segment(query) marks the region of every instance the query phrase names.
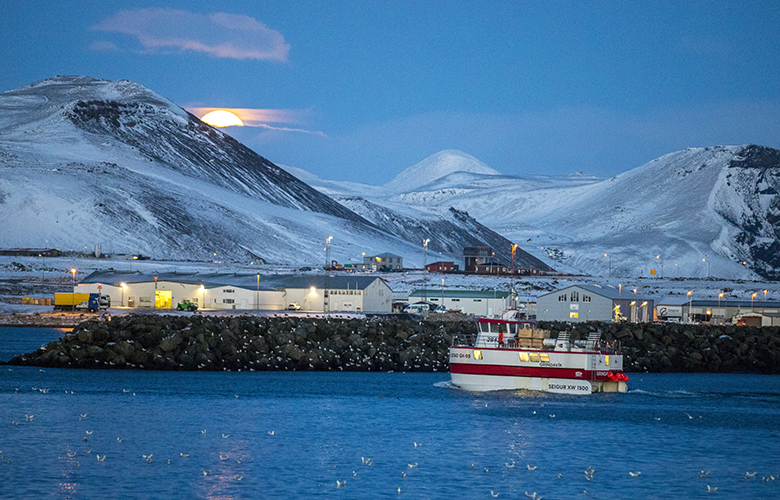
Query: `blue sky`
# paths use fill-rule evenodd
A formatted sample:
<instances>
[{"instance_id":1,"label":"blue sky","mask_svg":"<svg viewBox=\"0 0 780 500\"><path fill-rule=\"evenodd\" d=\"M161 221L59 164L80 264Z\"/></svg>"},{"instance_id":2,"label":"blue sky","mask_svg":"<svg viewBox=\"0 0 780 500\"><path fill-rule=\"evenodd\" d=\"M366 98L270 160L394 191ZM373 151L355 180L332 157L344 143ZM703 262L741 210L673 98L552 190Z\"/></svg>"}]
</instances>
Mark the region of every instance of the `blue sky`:
<instances>
[{"instance_id":1,"label":"blue sky","mask_svg":"<svg viewBox=\"0 0 780 500\"><path fill-rule=\"evenodd\" d=\"M684 148L751 143L780 148L780 11L777 2L679 2L369 1L314 2L310 1L62 2L31 0L0 15L1 92L62 73L136 81L185 107L231 108L278 111L259 113L253 127L232 127L224 130L274 162L303 168L325 179L348 179L375 184L386 183L403 169L443 149L459 149L474 156L500 172L515 175L587 173L607 177L633 168L664 154Z\"/></svg>"}]
</instances>

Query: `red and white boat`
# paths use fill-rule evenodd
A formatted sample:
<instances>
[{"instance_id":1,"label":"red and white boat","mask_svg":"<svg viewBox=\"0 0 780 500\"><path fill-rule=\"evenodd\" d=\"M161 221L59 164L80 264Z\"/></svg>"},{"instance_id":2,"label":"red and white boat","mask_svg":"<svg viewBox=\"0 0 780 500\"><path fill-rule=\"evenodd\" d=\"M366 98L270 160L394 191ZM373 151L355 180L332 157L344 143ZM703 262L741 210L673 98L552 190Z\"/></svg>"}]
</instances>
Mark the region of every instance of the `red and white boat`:
<instances>
[{"instance_id":1,"label":"red and white boat","mask_svg":"<svg viewBox=\"0 0 780 500\"><path fill-rule=\"evenodd\" d=\"M618 345L602 341L600 332L592 332L586 340L570 340L570 332L560 332L557 338L544 338L548 332L531 328L532 323L515 320L516 314L511 311L501 319L478 318L477 323L479 329L477 335L455 336L449 351L451 380L454 385L467 391L518 390L522 389L567 394L589 394L599 392L626 392L628 377L623 372L623 356Z\"/></svg>"}]
</instances>

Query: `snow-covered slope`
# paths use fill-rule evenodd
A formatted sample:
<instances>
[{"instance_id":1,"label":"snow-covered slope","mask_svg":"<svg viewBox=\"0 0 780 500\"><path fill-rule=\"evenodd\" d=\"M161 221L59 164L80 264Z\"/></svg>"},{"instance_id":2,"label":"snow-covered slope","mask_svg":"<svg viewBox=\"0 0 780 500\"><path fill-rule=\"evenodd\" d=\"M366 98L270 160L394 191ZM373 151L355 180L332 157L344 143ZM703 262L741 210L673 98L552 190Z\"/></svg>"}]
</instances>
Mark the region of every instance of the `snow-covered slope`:
<instances>
[{"instance_id":1,"label":"snow-covered slope","mask_svg":"<svg viewBox=\"0 0 780 500\"><path fill-rule=\"evenodd\" d=\"M216 258L289 263L322 263L325 237L332 236L331 257L340 261L358 260L362 252L375 253L390 251L404 256L410 265L421 265L422 255L417 236L411 241L387 232L247 148L219 130L212 128L161 96L133 82L101 80L87 77L58 77L0 94L0 243L2 247L51 246L84 251L99 242L105 251L135 253L139 252L159 258L204 260Z\"/></svg>"},{"instance_id":2,"label":"snow-covered slope","mask_svg":"<svg viewBox=\"0 0 780 500\"><path fill-rule=\"evenodd\" d=\"M475 158L465 153L455 150L445 150L431 156L416 164L406 169L384 186L387 190L395 192L406 192L415 190L444 177L457 173L477 174L481 176L501 175L500 174Z\"/></svg>"},{"instance_id":3,"label":"snow-covered slope","mask_svg":"<svg viewBox=\"0 0 780 500\"><path fill-rule=\"evenodd\" d=\"M432 168L434 180L423 177L424 164L437 164L436 158L452 156L452 151L442 152L406 170L383 192L372 191L366 200L400 214L438 213L451 207L470 216L559 270L599 275L646 277L663 275L667 277L780 278L780 150L751 145L691 148L669 154L609 179L602 179L581 174L569 176L512 176ZM352 209L373 221L377 210L348 204ZM341 192L337 186L329 185L330 191Z\"/></svg>"}]
</instances>

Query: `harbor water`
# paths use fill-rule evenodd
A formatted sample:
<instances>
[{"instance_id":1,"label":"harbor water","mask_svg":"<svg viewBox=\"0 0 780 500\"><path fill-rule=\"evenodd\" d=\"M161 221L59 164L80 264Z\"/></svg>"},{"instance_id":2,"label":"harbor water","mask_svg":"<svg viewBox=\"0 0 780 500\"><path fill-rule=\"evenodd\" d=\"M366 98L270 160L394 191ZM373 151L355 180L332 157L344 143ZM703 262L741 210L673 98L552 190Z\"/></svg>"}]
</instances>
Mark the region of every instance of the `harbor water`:
<instances>
[{"instance_id":1,"label":"harbor water","mask_svg":"<svg viewBox=\"0 0 780 500\"><path fill-rule=\"evenodd\" d=\"M387 498L527 498L535 494L545 498L713 498L780 498L780 377L745 374L631 374L628 393L574 396L519 392L470 393L451 388L447 373L251 372L175 372L47 369L0 366L0 498L323 498L346 499ZM56 330L0 328L0 361L31 350L60 336Z\"/></svg>"}]
</instances>

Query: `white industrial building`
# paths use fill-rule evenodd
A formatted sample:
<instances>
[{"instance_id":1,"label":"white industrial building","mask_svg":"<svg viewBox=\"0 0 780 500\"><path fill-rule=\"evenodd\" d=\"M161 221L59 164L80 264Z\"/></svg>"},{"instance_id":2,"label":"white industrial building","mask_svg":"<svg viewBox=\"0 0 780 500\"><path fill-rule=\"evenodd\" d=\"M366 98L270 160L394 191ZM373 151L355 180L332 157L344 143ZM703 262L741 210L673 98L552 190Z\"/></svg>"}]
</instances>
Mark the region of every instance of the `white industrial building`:
<instances>
[{"instance_id":1,"label":"white industrial building","mask_svg":"<svg viewBox=\"0 0 780 500\"><path fill-rule=\"evenodd\" d=\"M438 306L443 305L446 310L456 310L468 315L483 316L501 316L510 306L510 293L505 291L464 290L439 289L435 288L418 289L410 292L408 299L409 304L420 302L430 302Z\"/></svg>"},{"instance_id":2,"label":"white industrial building","mask_svg":"<svg viewBox=\"0 0 780 500\"><path fill-rule=\"evenodd\" d=\"M392 312L392 291L382 278L369 276L285 275L168 273L150 274L124 271L95 271L75 286L76 293L100 293L110 296L112 306L139 308L174 309L183 300L189 300L203 309L272 310L282 310L290 307L304 311L322 312L337 311L376 312Z\"/></svg>"},{"instance_id":3,"label":"white industrial building","mask_svg":"<svg viewBox=\"0 0 780 500\"><path fill-rule=\"evenodd\" d=\"M610 322L614 321L645 322L653 322L653 300L638 295L631 290L611 286L587 285L573 285L537 297L537 321L559 321L578 322L595 321Z\"/></svg>"}]
</instances>

